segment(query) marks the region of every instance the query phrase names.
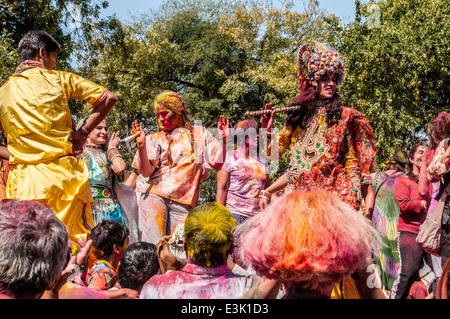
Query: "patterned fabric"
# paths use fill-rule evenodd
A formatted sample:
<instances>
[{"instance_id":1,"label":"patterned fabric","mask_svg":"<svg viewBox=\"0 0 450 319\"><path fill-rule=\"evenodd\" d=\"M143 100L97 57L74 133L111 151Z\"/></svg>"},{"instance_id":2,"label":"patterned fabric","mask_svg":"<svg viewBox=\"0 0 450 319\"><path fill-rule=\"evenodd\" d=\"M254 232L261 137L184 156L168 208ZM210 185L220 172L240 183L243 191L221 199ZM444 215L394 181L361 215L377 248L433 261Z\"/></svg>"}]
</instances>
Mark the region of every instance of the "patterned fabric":
<instances>
[{"instance_id":1,"label":"patterned fabric","mask_svg":"<svg viewBox=\"0 0 450 319\"><path fill-rule=\"evenodd\" d=\"M290 192L295 189L304 191L318 188L332 191L343 200L358 210L361 198L360 189L361 180L373 170L377 150L373 130L360 112L350 108L343 107L341 120L331 127L327 126L325 109L321 107L318 111L305 130L297 128L293 133L291 127L285 127L280 131L275 139L279 146L279 157L288 149L290 150L290 159L288 171L288 184L285 192Z\"/></svg>"},{"instance_id":2,"label":"patterned fabric","mask_svg":"<svg viewBox=\"0 0 450 319\"><path fill-rule=\"evenodd\" d=\"M449 139L445 139L441 141L436 150L432 160L430 164L427 169L427 174L429 182L430 181L435 182L439 181L444 174L449 171L445 164L442 160L443 155L445 152L446 148L445 146Z\"/></svg>"},{"instance_id":3,"label":"patterned fabric","mask_svg":"<svg viewBox=\"0 0 450 319\"><path fill-rule=\"evenodd\" d=\"M383 172L375 173L373 179L373 187L377 194L373 214L373 221L376 227L380 232L380 238L379 247L373 250L376 264L379 268L383 286L386 290L390 291L394 282L398 275L399 263L399 257L397 239L398 235L397 228L400 211L399 207L396 202L394 196L394 183L397 178L406 174L396 171Z\"/></svg>"},{"instance_id":4,"label":"patterned fabric","mask_svg":"<svg viewBox=\"0 0 450 319\"><path fill-rule=\"evenodd\" d=\"M10 159L11 168L6 193L7 198L25 200L36 200L51 206L56 214L68 227L70 239L76 243L80 237L85 238L93 225L93 220L90 205L93 201L88 182L87 167L83 161L72 156L72 144L69 139L73 131L73 123L68 103L69 99L81 100L94 105L98 104L107 94L108 90L103 87L72 73L54 70L50 70L40 67L33 67L18 73L13 74L0 89L0 122L5 132L9 150L11 154Z\"/></svg>"},{"instance_id":5,"label":"patterned fabric","mask_svg":"<svg viewBox=\"0 0 450 319\"><path fill-rule=\"evenodd\" d=\"M104 260L97 260L94 264L89 271L87 277L87 283L89 288L93 288L99 290L107 290L114 287L116 279L117 274L116 273L116 269L110 264Z\"/></svg>"},{"instance_id":6,"label":"patterned fabric","mask_svg":"<svg viewBox=\"0 0 450 319\"><path fill-rule=\"evenodd\" d=\"M225 265L217 267L203 267L189 263L180 271L173 271L160 275L156 275L149 279L143 288L140 294L140 299L241 299L252 286L254 282L251 276L245 276L237 275L229 271Z\"/></svg>"},{"instance_id":7,"label":"patterned fabric","mask_svg":"<svg viewBox=\"0 0 450 319\"><path fill-rule=\"evenodd\" d=\"M16 68L15 73L20 73L26 70L37 67L41 68L45 67L44 66L41 62L32 60L27 60L23 62Z\"/></svg>"},{"instance_id":8,"label":"patterned fabric","mask_svg":"<svg viewBox=\"0 0 450 319\"><path fill-rule=\"evenodd\" d=\"M112 186L112 182L113 176L110 168L111 162L107 157L106 152L101 149L92 147L85 147L83 154L79 156L85 162L88 167L89 173L89 182L94 200L93 209L94 221L95 225L99 224L103 219L113 220L123 224L127 223L126 222L124 215L113 193Z\"/></svg>"},{"instance_id":9,"label":"patterned fabric","mask_svg":"<svg viewBox=\"0 0 450 319\"><path fill-rule=\"evenodd\" d=\"M226 159L222 169L223 170L229 173L229 186L226 201L226 207L232 214L247 217L251 217L260 212L258 195L259 195L260 190L264 189L267 178L268 171L268 167L263 158L258 157L258 160L251 158L246 159L235 150L227 152Z\"/></svg>"}]
</instances>

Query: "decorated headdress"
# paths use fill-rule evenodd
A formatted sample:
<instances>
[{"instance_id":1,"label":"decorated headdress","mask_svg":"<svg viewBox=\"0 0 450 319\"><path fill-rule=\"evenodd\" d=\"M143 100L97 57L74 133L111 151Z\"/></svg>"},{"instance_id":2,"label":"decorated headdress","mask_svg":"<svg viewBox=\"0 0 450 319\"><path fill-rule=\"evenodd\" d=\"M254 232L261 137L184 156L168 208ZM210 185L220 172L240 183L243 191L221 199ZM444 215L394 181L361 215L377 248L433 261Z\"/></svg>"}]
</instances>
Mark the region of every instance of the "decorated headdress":
<instances>
[{"instance_id":1,"label":"decorated headdress","mask_svg":"<svg viewBox=\"0 0 450 319\"><path fill-rule=\"evenodd\" d=\"M304 44L299 48L297 61L299 70L298 75L300 83L299 85L300 91L310 85L317 87L317 82L319 79L327 74L335 74L338 76L337 81L337 86L342 83L344 76L344 69L346 65L346 61L338 51L322 43L314 42L314 47L307 43Z\"/></svg>"}]
</instances>

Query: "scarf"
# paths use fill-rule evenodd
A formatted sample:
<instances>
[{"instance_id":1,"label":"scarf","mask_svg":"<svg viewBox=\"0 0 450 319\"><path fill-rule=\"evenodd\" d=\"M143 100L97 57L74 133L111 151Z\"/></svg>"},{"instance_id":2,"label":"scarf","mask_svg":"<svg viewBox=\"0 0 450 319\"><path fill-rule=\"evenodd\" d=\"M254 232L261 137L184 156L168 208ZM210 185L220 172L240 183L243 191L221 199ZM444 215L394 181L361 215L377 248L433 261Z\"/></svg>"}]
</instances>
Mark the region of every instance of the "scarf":
<instances>
[{"instance_id":1,"label":"scarf","mask_svg":"<svg viewBox=\"0 0 450 319\"><path fill-rule=\"evenodd\" d=\"M44 66L41 62L33 60L27 60L25 61L20 63L18 67L16 68L15 73L20 73L24 71L32 68L39 67L44 68Z\"/></svg>"}]
</instances>

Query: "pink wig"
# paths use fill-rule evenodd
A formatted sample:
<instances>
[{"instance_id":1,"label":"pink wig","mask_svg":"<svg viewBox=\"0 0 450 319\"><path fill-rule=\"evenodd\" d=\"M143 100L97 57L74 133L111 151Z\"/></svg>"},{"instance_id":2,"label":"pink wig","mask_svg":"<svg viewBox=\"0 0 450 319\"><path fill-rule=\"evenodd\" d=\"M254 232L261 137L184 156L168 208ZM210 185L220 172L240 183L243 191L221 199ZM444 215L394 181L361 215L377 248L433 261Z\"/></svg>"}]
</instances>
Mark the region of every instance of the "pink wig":
<instances>
[{"instance_id":1,"label":"pink wig","mask_svg":"<svg viewBox=\"0 0 450 319\"><path fill-rule=\"evenodd\" d=\"M283 282L285 286L318 291L327 291L344 276L351 274L357 270L366 268L371 262L371 250L377 242L376 231L371 225L369 220L357 212L350 206L331 193L319 190L305 192L296 192L284 195L272 203L261 213L236 227L235 234L240 256L245 264L251 265L258 274L277 279Z\"/></svg>"}]
</instances>

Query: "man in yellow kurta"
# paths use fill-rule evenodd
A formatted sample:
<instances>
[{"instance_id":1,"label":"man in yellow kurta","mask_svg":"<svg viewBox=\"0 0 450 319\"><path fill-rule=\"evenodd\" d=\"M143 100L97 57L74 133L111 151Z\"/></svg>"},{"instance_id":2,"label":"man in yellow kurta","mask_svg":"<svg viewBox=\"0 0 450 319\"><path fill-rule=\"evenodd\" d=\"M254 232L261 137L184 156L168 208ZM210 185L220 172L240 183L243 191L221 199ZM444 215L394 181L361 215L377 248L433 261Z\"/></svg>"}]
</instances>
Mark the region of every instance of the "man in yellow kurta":
<instances>
[{"instance_id":1,"label":"man in yellow kurta","mask_svg":"<svg viewBox=\"0 0 450 319\"><path fill-rule=\"evenodd\" d=\"M20 41L18 51L21 63L16 71L0 89L0 122L8 141L7 149L0 150L0 156L7 154L11 165L6 192L6 197L11 199L34 200L51 206L56 214L68 227L70 240L76 243L80 237L85 240L93 224L91 205L93 201L88 181L88 171L84 162L74 156L81 150L88 134L105 118L116 102L115 96L105 88L72 73L55 70L57 55L60 50L60 44L44 31L34 30L27 33ZM68 102L69 98L86 101L94 106L93 111L85 125L77 131L73 131L73 124Z\"/></svg>"}]
</instances>

